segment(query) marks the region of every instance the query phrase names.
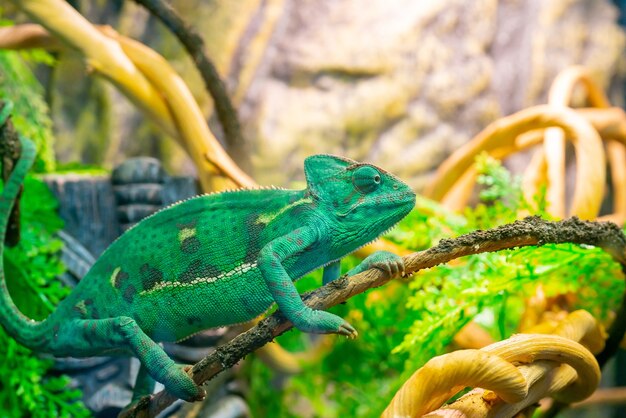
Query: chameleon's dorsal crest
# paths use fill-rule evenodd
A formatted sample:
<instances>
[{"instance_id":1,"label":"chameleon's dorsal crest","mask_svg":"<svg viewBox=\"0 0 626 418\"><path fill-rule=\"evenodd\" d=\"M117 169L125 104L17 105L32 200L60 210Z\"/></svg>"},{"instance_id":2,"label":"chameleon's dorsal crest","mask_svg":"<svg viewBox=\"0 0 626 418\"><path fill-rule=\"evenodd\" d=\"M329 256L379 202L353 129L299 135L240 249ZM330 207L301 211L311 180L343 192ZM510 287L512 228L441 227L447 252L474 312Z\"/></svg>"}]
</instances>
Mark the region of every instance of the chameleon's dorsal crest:
<instances>
[{"instance_id":1,"label":"chameleon's dorsal crest","mask_svg":"<svg viewBox=\"0 0 626 418\"><path fill-rule=\"evenodd\" d=\"M320 187L331 179L335 179L343 177L339 175L349 167L358 163L347 158L324 154L320 154L307 157L304 162L304 169L306 181L309 189L315 194L319 193Z\"/></svg>"}]
</instances>

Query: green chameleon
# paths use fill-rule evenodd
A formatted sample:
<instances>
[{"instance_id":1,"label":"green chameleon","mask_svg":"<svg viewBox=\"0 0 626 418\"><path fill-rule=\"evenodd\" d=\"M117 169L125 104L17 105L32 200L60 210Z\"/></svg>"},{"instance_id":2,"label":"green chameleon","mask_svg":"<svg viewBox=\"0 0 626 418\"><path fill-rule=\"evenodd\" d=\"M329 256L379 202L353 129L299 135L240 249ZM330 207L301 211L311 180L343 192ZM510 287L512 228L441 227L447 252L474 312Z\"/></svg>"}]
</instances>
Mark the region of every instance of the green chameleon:
<instances>
[{"instance_id":1,"label":"green chameleon","mask_svg":"<svg viewBox=\"0 0 626 418\"><path fill-rule=\"evenodd\" d=\"M20 313L9 296L1 264L0 322L8 333L26 347L58 356L88 356L108 354L135 355L141 362L132 401L154 390L154 380L161 382L174 396L190 401L202 399L205 391L193 381L184 370L170 359L157 342L181 340L205 329L248 321L262 314L275 302L286 317L300 330L313 333L335 333L356 338L357 331L342 318L328 312L310 309L303 303L292 281L324 265L323 284L339 278L341 258L378 237L410 212L415 203L415 194L408 186L392 175L374 166L330 155L316 155L307 158L304 164L307 186L304 190L267 189L234 191L200 196L177 203L146 218L126 232L110 245L72 292L46 320L37 323ZM0 197L0 236L4 237L9 214L25 175L33 161L36 152L31 141L22 139L22 154ZM372 254L347 274L351 275L376 267L393 275L404 271L402 258L383 251Z\"/></svg>"}]
</instances>

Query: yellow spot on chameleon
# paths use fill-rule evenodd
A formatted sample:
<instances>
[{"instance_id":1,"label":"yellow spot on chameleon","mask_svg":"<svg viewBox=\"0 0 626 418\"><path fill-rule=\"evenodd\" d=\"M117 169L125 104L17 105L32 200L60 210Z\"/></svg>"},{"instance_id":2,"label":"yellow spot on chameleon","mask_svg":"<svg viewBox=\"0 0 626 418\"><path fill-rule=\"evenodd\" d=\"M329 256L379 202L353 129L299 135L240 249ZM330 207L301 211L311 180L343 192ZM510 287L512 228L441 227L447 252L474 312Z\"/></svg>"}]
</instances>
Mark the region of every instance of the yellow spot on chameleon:
<instances>
[{"instance_id":1,"label":"yellow spot on chameleon","mask_svg":"<svg viewBox=\"0 0 626 418\"><path fill-rule=\"evenodd\" d=\"M74 309L84 316L87 314L87 309L84 301L82 300L75 305Z\"/></svg>"},{"instance_id":2,"label":"yellow spot on chameleon","mask_svg":"<svg viewBox=\"0 0 626 418\"><path fill-rule=\"evenodd\" d=\"M196 229L194 228L184 228L179 231L178 238L180 242L183 242L185 239L196 236Z\"/></svg>"},{"instance_id":3,"label":"yellow spot on chameleon","mask_svg":"<svg viewBox=\"0 0 626 418\"><path fill-rule=\"evenodd\" d=\"M312 197L306 197L292 203L284 207L273 213L262 214L257 217L256 223L268 224L277 217L286 211L292 208L303 204L312 203Z\"/></svg>"},{"instance_id":4,"label":"yellow spot on chameleon","mask_svg":"<svg viewBox=\"0 0 626 418\"><path fill-rule=\"evenodd\" d=\"M121 267L116 267L118 268L115 268L110 278L110 282L113 287L115 287L115 283L117 275L118 275L121 270Z\"/></svg>"}]
</instances>

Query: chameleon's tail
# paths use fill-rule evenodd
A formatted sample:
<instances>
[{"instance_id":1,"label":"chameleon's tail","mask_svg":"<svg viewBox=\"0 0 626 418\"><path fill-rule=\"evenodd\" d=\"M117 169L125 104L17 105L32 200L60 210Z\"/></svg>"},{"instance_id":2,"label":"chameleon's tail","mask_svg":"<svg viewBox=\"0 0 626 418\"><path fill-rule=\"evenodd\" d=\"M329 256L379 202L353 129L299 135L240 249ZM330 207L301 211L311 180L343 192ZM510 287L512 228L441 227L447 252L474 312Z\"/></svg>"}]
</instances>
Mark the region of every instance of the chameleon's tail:
<instances>
[{"instance_id":1,"label":"chameleon's tail","mask_svg":"<svg viewBox=\"0 0 626 418\"><path fill-rule=\"evenodd\" d=\"M33 143L26 139L20 138L21 146L21 155L0 196L0 323L8 334L21 344L33 349L42 347L46 343L47 326L46 322L33 321L22 314L14 304L8 292L5 279L3 260L4 247L3 243L10 213L26 174L34 161L36 151Z\"/></svg>"}]
</instances>

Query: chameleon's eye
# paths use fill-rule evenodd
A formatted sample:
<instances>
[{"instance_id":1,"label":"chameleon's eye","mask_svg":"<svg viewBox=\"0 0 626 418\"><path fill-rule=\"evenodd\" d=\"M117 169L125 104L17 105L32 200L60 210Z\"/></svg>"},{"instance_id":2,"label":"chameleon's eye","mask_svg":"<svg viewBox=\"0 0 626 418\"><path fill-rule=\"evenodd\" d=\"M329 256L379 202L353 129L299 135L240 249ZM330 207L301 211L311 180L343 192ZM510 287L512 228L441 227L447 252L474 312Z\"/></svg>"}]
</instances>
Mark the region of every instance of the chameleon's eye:
<instances>
[{"instance_id":1,"label":"chameleon's eye","mask_svg":"<svg viewBox=\"0 0 626 418\"><path fill-rule=\"evenodd\" d=\"M370 193L376 190L380 185L382 181L382 178L379 172L374 168L370 166L362 166L355 170L352 177L353 183L356 189L363 193Z\"/></svg>"}]
</instances>

